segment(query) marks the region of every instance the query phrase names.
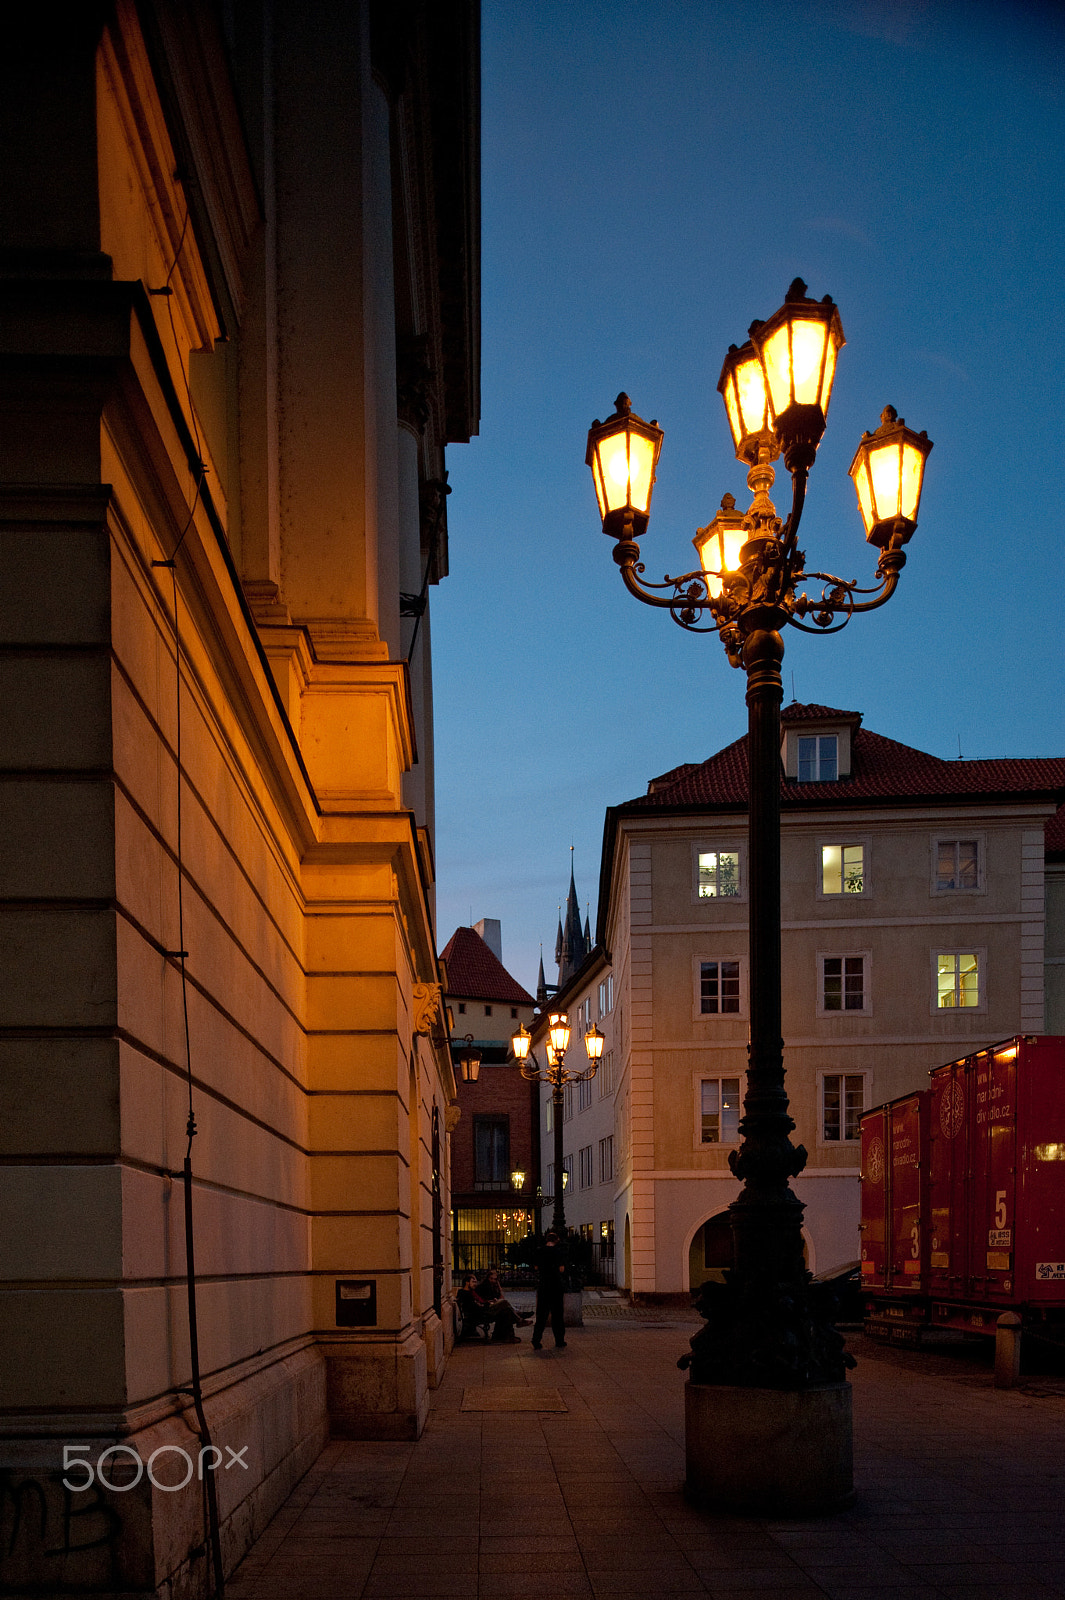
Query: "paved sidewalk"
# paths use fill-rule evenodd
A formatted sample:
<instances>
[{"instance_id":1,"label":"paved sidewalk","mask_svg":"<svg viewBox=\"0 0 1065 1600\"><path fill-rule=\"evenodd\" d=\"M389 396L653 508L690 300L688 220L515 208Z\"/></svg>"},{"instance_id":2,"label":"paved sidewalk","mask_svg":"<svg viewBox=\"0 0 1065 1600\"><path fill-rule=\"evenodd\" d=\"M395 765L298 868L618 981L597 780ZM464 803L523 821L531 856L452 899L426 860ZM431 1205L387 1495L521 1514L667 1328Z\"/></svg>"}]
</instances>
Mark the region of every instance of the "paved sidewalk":
<instances>
[{"instance_id":1,"label":"paved sidewalk","mask_svg":"<svg viewBox=\"0 0 1065 1600\"><path fill-rule=\"evenodd\" d=\"M985 1363L882 1350L857 1337L854 1391L856 1504L831 1518L769 1521L696 1511L684 1502L683 1376L674 1365L693 1329L612 1314L568 1332L566 1350L531 1351L528 1328L520 1345L467 1344L456 1347L421 1440L415 1444L337 1443L329 1447L226 1586L229 1600L316 1600L461 1596L469 1600L715 1596L725 1600L1048 1600L1065 1596L1065 1381L1034 1379L1015 1391L995 1391ZM565 1410L494 1409L532 1402L565 1406Z\"/></svg>"}]
</instances>

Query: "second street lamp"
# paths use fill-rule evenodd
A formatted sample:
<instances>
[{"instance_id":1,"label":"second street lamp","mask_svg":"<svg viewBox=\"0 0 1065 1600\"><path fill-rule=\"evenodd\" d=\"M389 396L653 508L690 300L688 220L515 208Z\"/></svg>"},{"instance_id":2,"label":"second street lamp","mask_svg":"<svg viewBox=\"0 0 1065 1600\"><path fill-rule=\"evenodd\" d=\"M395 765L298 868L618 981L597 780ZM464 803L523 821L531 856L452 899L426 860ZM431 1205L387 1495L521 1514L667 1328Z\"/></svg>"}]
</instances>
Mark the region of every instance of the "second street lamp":
<instances>
[{"instance_id":1,"label":"second street lamp","mask_svg":"<svg viewBox=\"0 0 1065 1600\"><path fill-rule=\"evenodd\" d=\"M566 1012L549 1013L546 1047L548 1066L542 1069L531 1051L531 1035L522 1024L511 1040L513 1056L519 1063L522 1076L530 1081L550 1084L552 1092L552 1121L554 1152L554 1170L552 1226L561 1239L566 1231L564 1203L563 1128L564 1090L567 1084L587 1081L594 1077L602 1055L604 1036L593 1023L583 1037L589 1066L580 1072L566 1069L564 1062L572 1034Z\"/></svg>"},{"instance_id":2,"label":"second street lamp","mask_svg":"<svg viewBox=\"0 0 1065 1600\"><path fill-rule=\"evenodd\" d=\"M706 1430L694 1455L689 1427L689 1493L752 1509L823 1509L846 1500L851 1484L849 1391L843 1342L804 1265L801 1204L788 1183L806 1165L806 1150L792 1143L781 1028L780 733L782 630L786 624L811 633L839 631L854 614L880 607L893 595L906 559L903 549L915 528L929 438L913 432L887 407L879 430L864 435L851 468L868 541L880 550L873 589L822 572L808 572L797 539L809 474L824 430L838 352L846 341L832 298L813 302L797 278L774 316L751 325L747 344L730 347L719 382L737 458L746 464L753 501L745 514L727 494L712 522L695 536L702 569L657 584L644 581L638 542L648 527L653 478L614 470L615 497L603 496L604 462L631 457L633 438L654 466L661 450L662 430L635 417L627 395L619 395L614 416L591 427L587 447L605 532L615 540L613 555L627 589L643 603L665 609L685 630L718 633L731 664L746 671L748 708L750 1033L741 1143L728 1162L743 1188L729 1208L734 1263L725 1283L705 1285L698 1300L706 1325L692 1340L686 1408L697 1384L751 1392L746 1403L736 1397L733 1416L748 1420L750 1483L745 1485L734 1438L723 1440ZM792 479L792 511L782 523L769 495L780 454ZM753 1439L765 1419L780 1449L757 1446ZM801 1399L834 1388L804 1412ZM753 1391L772 1392L761 1412ZM779 1391L794 1391L792 1410L784 1406ZM814 581L821 592L807 595L800 585ZM716 1416L728 1410L719 1388Z\"/></svg>"}]
</instances>

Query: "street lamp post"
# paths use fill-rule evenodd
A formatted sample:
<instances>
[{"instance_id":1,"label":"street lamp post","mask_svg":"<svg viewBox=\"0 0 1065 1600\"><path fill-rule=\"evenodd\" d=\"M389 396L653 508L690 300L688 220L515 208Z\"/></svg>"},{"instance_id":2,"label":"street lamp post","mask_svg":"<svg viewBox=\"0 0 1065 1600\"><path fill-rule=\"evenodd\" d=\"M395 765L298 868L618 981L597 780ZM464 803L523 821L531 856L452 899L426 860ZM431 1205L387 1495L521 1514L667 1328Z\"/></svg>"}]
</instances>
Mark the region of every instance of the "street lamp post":
<instances>
[{"instance_id":1,"label":"street lamp post","mask_svg":"<svg viewBox=\"0 0 1065 1600\"><path fill-rule=\"evenodd\" d=\"M801 1229L803 1207L788 1183L806 1165L806 1150L792 1143L781 1030L780 846L780 719L784 625L814 633L839 631L855 613L880 607L893 595L906 559L903 547L915 529L929 439L908 429L889 406L878 430L863 436L850 470L869 542L879 549L875 587L866 589L827 573L807 572L797 538L809 474L825 425L837 356L845 337L832 298L813 302L797 278L774 317L751 325L747 344L728 350L720 382L737 458L746 463L753 502L744 514L727 494L712 522L694 537L701 569L657 584L644 581L638 540L646 530L663 431L633 415L627 395L619 395L614 416L590 429L587 450L605 532L615 540L613 555L627 589L641 602L665 609L685 630L718 633L731 664L747 676L749 787L748 819L750 1003L749 1061L740 1146L728 1160L743 1189L730 1207L735 1263L724 1284L706 1284L698 1303L706 1321L680 1365L690 1366L692 1383L797 1391L843 1382L848 1358L832 1322L833 1307L816 1294L804 1265ZM792 479L792 510L782 524L769 497L780 455ZM813 581L821 591L809 596L799 585Z\"/></svg>"},{"instance_id":2,"label":"street lamp post","mask_svg":"<svg viewBox=\"0 0 1065 1600\"><path fill-rule=\"evenodd\" d=\"M602 1055L604 1036L593 1022L584 1037L589 1066L582 1072L573 1072L566 1069L564 1063L571 1036L567 1013L561 1012L549 1014L547 1041L548 1066L543 1070L531 1052L531 1034L521 1025L511 1041L512 1053L519 1063L523 1077L530 1081L548 1083L552 1091L552 1119L554 1154L554 1188L552 1226L560 1238L564 1238L566 1227L564 1203L563 1128L564 1088L568 1083L589 1081L595 1074Z\"/></svg>"}]
</instances>

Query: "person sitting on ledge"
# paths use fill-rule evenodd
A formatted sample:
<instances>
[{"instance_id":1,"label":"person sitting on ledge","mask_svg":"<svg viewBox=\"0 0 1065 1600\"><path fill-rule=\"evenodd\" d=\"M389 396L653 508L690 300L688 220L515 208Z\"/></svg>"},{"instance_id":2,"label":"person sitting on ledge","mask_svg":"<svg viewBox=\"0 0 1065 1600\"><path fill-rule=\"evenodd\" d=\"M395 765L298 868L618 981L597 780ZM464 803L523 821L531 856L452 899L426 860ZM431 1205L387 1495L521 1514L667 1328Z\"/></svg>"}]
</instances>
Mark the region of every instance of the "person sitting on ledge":
<instances>
[{"instance_id":1,"label":"person sitting on ledge","mask_svg":"<svg viewBox=\"0 0 1065 1600\"><path fill-rule=\"evenodd\" d=\"M493 1342L521 1342L514 1330L519 1318L511 1304L503 1295L495 1269L489 1269L472 1289L473 1298L494 1330L492 1336Z\"/></svg>"}]
</instances>

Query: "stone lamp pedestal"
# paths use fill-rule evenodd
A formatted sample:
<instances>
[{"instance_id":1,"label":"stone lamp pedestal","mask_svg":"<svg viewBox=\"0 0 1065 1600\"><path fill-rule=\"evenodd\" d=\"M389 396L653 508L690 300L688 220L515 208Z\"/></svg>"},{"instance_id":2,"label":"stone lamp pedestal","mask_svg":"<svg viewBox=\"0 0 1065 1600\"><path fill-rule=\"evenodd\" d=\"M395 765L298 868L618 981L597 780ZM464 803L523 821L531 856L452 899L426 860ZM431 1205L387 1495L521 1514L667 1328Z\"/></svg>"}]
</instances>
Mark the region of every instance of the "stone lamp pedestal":
<instances>
[{"instance_id":1,"label":"stone lamp pedestal","mask_svg":"<svg viewBox=\"0 0 1065 1600\"><path fill-rule=\"evenodd\" d=\"M694 1383L685 1384L686 1498L697 1505L754 1514L799 1515L836 1512L853 1502L850 1383L831 1383L794 1391Z\"/></svg>"}]
</instances>

